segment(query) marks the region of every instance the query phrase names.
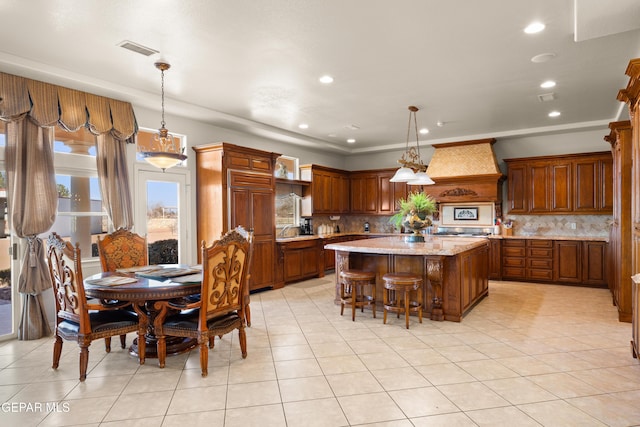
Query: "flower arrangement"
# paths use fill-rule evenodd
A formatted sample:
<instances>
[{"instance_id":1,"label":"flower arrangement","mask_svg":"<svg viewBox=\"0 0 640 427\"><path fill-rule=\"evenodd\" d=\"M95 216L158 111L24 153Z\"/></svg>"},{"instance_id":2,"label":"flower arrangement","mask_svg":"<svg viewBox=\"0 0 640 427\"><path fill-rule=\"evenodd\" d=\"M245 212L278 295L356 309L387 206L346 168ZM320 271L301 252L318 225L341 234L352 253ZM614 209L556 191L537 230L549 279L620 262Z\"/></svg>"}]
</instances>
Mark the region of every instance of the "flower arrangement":
<instances>
[{"instance_id":1,"label":"flower arrangement","mask_svg":"<svg viewBox=\"0 0 640 427\"><path fill-rule=\"evenodd\" d=\"M435 199L421 190L409 193L406 199L402 198L397 201L398 211L390 219L390 223L394 224L399 229L402 225L415 230L431 225L431 220L426 216L433 214L437 209ZM418 224L419 220L423 225Z\"/></svg>"}]
</instances>

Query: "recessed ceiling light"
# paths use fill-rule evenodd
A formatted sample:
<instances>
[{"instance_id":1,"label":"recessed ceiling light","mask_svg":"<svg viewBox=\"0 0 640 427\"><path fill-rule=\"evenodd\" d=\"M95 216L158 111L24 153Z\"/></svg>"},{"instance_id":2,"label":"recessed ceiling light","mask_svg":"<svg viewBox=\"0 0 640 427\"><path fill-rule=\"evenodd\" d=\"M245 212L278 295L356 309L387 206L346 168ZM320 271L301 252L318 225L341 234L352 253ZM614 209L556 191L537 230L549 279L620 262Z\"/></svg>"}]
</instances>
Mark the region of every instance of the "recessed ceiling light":
<instances>
[{"instance_id":1,"label":"recessed ceiling light","mask_svg":"<svg viewBox=\"0 0 640 427\"><path fill-rule=\"evenodd\" d=\"M556 86L556 82L551 80L548 80L539 85L542 88L551 88Z\"/></svg>"},{"instance_id":2,"label":"recessed ceiling light","mask_svg":"<svg viewBox=\"0 0 640 427\"><path fill-rule=\"evenodd\" d=\"M544 30L545 29L545 25L543 23L539 22L534 22L530 24L523 31L528 34L533 34L538 33Z\"/></svg>"},{"instance_id":3,"label":"recessed ceiling light","mask_svg":"<svg viewBox=\"0 0 640 427\"><path fill-rule=\"evenodd\" d=\"M551 111L548 115L548 116L553 118L556 117L560 116L562 114L558 111Z\"/></svg>"},{"instance_id":4,"label":"recessed ceiling light","mask_svg":"<svg viewBox=\"0 0 640 427\"><path fill-rule=\"evenodd\" d=\"M348 140L347 138L347 143L355 143L356 141L356 139L350 138Z\"/></svg>"},{"instance_id":5,"label":"recessed ceiling light","mask_svg":"<svg viewBox=\"0 0 640 427\"><path fill-rule=\"evenodd\" d=\"M324 84L329 84L333 83L334 80L332 76L328 75L324 75L319 78L319 81Z\"/></svg>"},{"instance_id":6,"label":"recessed ceiling light","mask_svg":"<svg viewBox=\"0 0 640 427\"><path fill-rule=\"evenodd\" d=\"M423 128L419 130L419 133L422 134L428 134L429 132L430 131L426 128Z\"/></svg>"},{"instance_id":7,"label":"recessed ceiling light","mask_svg":"<svg viewBox=\"0 0 640 427\"><path fill-rule=\"evenodd\" d=\"M554 58L555 58L556 54L554 53L544 53L535 56L531 58L531 62L537 63L541 63L546 62Z\"/></svg>"},{"instance_id":8,"label":"recessed ceiling light","mask_svg":"<svg viewBox=\"0 0 640 427\"><path fill-rule=\"evenodd\" d=\"M301 129L308 129L309 127L309 125L305 123L302 123L297 126Z\"/></svg>"}]
</instances>

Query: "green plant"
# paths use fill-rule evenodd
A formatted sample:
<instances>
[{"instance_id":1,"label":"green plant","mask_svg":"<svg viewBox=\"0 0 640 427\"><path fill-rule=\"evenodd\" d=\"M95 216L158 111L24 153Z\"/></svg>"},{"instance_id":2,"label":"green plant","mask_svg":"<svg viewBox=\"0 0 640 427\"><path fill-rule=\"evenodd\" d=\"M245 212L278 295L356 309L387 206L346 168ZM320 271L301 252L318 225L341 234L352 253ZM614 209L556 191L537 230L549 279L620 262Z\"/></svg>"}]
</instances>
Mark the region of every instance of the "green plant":
<instances>
[{"instance_id":1,"label":"green plant","mask_svg":"<svg viewBox=\"0 0 640 427\"><path fill-rule=\"evenodd\" d=\"M397 202L398 210L390 219L389 222L395 225L396 228L400 228L407 215L414 211L417 215L425 217L436 211L436 201L429 195L422 191L415 191L409 193L406 199L401 197Z\"/></svg>"}]
</instances>

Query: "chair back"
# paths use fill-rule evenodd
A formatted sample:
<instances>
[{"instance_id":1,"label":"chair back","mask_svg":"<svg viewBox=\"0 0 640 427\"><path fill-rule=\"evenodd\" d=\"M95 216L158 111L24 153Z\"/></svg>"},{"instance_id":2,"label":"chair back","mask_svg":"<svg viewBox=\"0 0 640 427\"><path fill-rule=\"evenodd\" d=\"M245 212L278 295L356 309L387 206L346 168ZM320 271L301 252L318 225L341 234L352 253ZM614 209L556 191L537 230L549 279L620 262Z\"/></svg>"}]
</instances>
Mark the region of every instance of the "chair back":
<instances>
[{"instance_id":1,"label":"chair back","mask_svg":"<svg viewBox=\"0 0 640 427\"><path fill-rule=\"evenodd\" d=\"M102 240L99 236L97 241L99 255L103 272L112 272L120 268L127 268L148 265L148 254L147 241L146 237L141 236L128 230L120 228L114 232L105 236Z\"/></svg>"},{"instance_id":2,"label":"chair back","mask_svg":"<svg viewBox=\"0 0 640 427\"><path fill-rule=\"evenodd\" d=\"M245 296L248 296L249 292L249 283L251 279L251 273L253 253L254 243L254 231L252 227L248 232L243 226L239 226L234 229L249 242L249 253L247 263L247 270L246 281L247 283L245 291Z\"/></svg>"},{"instance_id":3,"label":"chair back","mask_svg":"<svg viewBox=\"0 0 640 427\"><path fill-rule=\"evenodd\" d=\"M56 325L65 320L80 324L80 333L89 333L91 329L86 304L86 298L83 283L83 275L81 267L81 257L79 245L73 246L70 242L62 240L58 234L54 232L47 238L47 257L56 307Z\"/></svg>"},{"instance_id":4,"label":"chair back","mask_svg":"<svg viewBox=\"0 0 640 427\"><path fill-rule=\"evenodd\" d=\"M228 232L209 247L206 247L206 242L202 242L202 255L203 277L201 293L200 327L206 329L206 320L236 311L244 314L244 297L248 267L250 243L235 229Z\"/></svg>"}]
</instances>

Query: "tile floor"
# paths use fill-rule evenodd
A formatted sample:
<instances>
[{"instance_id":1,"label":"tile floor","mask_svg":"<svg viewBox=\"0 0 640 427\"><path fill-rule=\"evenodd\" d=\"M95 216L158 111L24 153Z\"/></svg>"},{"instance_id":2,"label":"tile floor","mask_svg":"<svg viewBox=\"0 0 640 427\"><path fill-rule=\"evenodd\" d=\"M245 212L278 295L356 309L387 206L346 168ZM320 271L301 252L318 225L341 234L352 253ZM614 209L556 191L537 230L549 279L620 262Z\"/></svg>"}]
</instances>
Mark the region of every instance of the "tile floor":
<instances>
[{"instance_id":1,"label":"tile floor","mask_svg":"<svg viewBox=\"0 0 640 427\"><path fill-rule=\"evenodd\" d=\"M0 423L4 426L59 426L72 425L103 426L342 426L365 425L388 426L623 426L640 425L640 362L630 355L631 324L619 323L609 290L507 282L490 282L490 294L461 323L424 321L421 325L413 317L409 330L404 329L404 320L391 316L386 326L368 312L357 314L355 323L333 303L332 277L307 281L252 296L252 327L248 329L248 358L241 358L236 336L225 336L210 353L208 378L201 378L198 352L169 358L166 369L160 370L153 359L143 366L118 347L106 355L101 342L92 345L87 381L79 383L77 346L66 342L58 371L51 370L52 338L30 341L9 340L0 344Z\"/></svg>"}]
</instances>

